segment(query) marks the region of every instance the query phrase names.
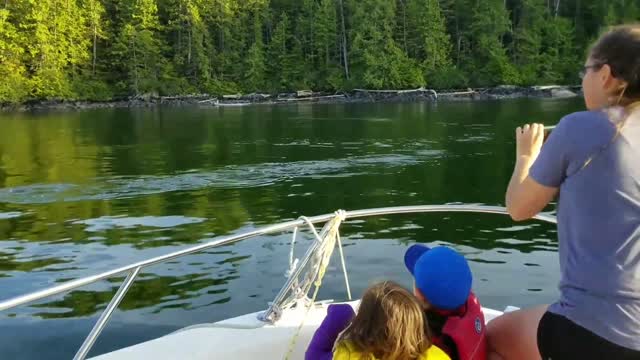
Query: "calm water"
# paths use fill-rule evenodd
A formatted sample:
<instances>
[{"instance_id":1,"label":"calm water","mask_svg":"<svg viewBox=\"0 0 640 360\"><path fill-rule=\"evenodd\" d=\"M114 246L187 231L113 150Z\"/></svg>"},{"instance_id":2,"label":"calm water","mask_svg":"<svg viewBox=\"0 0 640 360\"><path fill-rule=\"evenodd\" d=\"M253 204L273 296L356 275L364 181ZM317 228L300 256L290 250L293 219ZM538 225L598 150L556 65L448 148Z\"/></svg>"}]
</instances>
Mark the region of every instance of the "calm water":
<instances>
[{"instance_id":1,"label":"calm water","mask_svg":"<svg viewBox=\"0 0 640 360\"><path fill-rule=\"evenodd\" d=\"M234 108L103 110L64 113L0 115L0 300L198 243L304 215L318 215L336 210L419 204L464 203L502 205L513 164L513 128L523 122L538 121L554 125L562 115L583 108L581 99L399 104L321 105ZM410 242L450 244L469 256L474 273L474 288L484 305L499 308L510 304L524 306L554 300L558 276L556 232L553 226L535 222L516 223L497 215L425 214L394 216L349 222L342 227L353 292L358 294L375 279L393 279L409 286L410 280L402 264L402 252ZM280 234L238 243L149 268L138 279L94 348L93 355L152 338L185 326L264 309L285 280L290 234ZM48 301L0 313L0 350L6 359L70 359L119 285L115 278ZM346 299L336 262L326 276L320 298Z\"/></svg>"}]
</instances>

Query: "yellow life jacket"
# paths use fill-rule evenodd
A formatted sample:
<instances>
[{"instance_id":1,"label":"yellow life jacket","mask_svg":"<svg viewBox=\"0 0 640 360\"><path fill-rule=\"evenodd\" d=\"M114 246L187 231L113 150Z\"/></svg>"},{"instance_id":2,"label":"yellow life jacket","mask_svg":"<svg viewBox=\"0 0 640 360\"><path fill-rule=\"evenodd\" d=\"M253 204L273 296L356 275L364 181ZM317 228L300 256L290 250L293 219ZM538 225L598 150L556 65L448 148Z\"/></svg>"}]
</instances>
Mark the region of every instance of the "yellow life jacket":
<instances>
[{"instance_id":1,"label":"yellow life jacket","mask_svg":"<svg viewBox=\"0 0 640 360\"><path fill-rule=\"evenodd\" d=\"M336 349L333 355L333 360L377 360L372 355L366 358L358 351L352 343L348 341L343 341L337 345ZM445 352L435 345L432 345L425 353L420 356L419 360L452 360Z\"/></svg>"}]
</instances>

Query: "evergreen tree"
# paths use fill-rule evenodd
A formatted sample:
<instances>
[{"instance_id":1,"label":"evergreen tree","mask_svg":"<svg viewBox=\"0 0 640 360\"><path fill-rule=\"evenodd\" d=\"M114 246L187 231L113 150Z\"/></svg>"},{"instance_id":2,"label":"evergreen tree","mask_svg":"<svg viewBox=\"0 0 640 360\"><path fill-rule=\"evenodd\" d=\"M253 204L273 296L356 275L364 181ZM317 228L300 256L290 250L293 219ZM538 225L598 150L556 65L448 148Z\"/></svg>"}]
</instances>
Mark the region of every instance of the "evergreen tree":
<instances>
[{"instance_id":1,"label":"evergreen tree","mask_svg":"<svg viewBox=\"0 0 640 360\"><path fill-rule=\"evenodd\" d=\"M518 68L520 72L520 80L522 84L531 85L537 83L541 68L546 66L542 62L543 57L541 53L545 25L548 20L545 15L544 0L521 0L521 4L517 13L517 22L513 38L513 62Z\"/></svg>"},{"instance_id":2,"label":"evergreen tree","mask_svg":"<svg viewBox=\"0 0 640 360\"><path fill-rule=\"evenodd\" d=\"M114 46L114 54L118 61L117 66L122 69L124 76L118 84L124 90L134 94L142 94L159 91L161 86L160 81L167 76L168 66L166 60L162 55L164 45L158 34L162 28L159 22L155 0L132 0L132 4L128 18Z\"/></svg>"},{"instance_id":3,"label":"evergreen tree","mask_svg":"<svg viewBox=\"0 0 640 360\"><path fill-rule=\"evenodd\" d=\"M509 84L518 83L518 74L507 56L503 42L503 38L509 31L511 25L507 11L502 0L477 0L472 12L472 21L470 25L472 50L471 58L466 61L471 80L474 85L488 85Z\"/></svg>"},{"instance_id":4,"label":"evergreen tree","mask_svg":"<svg viewBox=\"0 0 640 360\"><path fill-rule=\"evenodd\" d=\"M288 86L287 79L284 75L285 68L288 64L288 47L287 40L289 37L289 18L286 13L282 13L273 31L268 51L269 53L269 63L268 70L269 78L271 81L271 88L278 91L287 90Z\"/></svg>"},{"instance_id":5,"label":"evergreen tree","mask_svg":"<svg viewBox=\"0 0 640 360\"><path fill-rule=\"evenodd\" d=\"M640 18L640 3L635 0L612 0L600 3L602 4L601 12L606 15L603 20L603 26L608 26L617 25L623 23L637 22Z\"/></svg>"},{"instance_id":6,"label":"evergreen tree","mask_svg":"<svg viewBox=\"0 0 640 360\"><path fill-rule=\"evenodd\" d=\"M313 68L314 70L314 83L317 87L322 89L333 88L340 88L344 81L344 77L340 59L341 54L340 49L340 42L338 36L338 15L335 0L320 0L314 23L314 31L315 37L314 46L315 59Z\"/></svg>"},{"instance_id":7,"label":"evergreen tree","mask_svg":"<svg viewBox=\"0 0 640 360\"><path fill-rule=\"evenodd\" d=\"M425 82L414 60L410 59L396 43L393 35L396 6L394 2L383 0L361 0L356 3L352 3L353 9L351 36L352 40L352 70L355 81L367 87L376 89L385 88L399 88L420 86Z\"/></svg>"},{"instance_id":8,"label":"evergreen tree","mask_svg":"<svg viewBox=\"0 0 640 360\"><path fill-rule=\"evenodd\" d=\"M30 96L34 98L74 98L69 74L78 70L78 66L87 61L89 56L88 49L88 42L89 38L85 33L84 21L81 10L75 1L53 0L43 0L30 2L18 1L12 3L15 14L14 20L19 21L19 27L22 31L24 42L19 45L24 55L22 61L27 70L29 77L23 87L28 87Z\"/></svg>"},{"instance_id":9,"label":"evergreen tree","mask_svg":"<svg viewBox=\"0 0 640 360\"><path fill-rule=\"evenodd\" d=\"M201 0L170 0L162 6L168 9L166 30L170 33L169 39L173 45L173 65L179 76L183 77L191 86L196 86L208 83L211 79L209 54L211 46L210 35L204 20L202 14L208 2Z\"/></svg>"},{"instance_id":10,"label":"evergreen tree","mask_svg":"<svg viewBox=\"0 0 640 360\"><path fill-rule=\"evenodd\" d=\"M12 11L8 8L0 9L0 76L3 80L0 83L0 102L17 102L25 100L28 96L28 91L26 73L24 66L24 50L25 38L21 36L11 21Z\"/></svg>"},{"instance_id":11,"label":"evergreen tree","mask_svg":"<svg viewBox=\"0 0 640 360\"><path fill-rule=\"evenodd\" d=\"M433 76L438 81L438 74L444 71L450 70L452 63L450 57L451 45L450 38L446 31L445 19L442 13L438 0L407 0L406 6L407 10L407 38L408 54L420 63L425 78L428 83Z\"/></svg>"},{"instance_id":12,"label":"evergreen tree","mask_svg":"<svg viewBox=\"0 0 640 360\"><path fill-rule=\"evenodd\" d=\"M316 20L316 15L318 8L316 0L300 0L300 9L294 12L296 15L295 20L296 26L295 37L300 44L306 68L311 69L317 55L315 52L315 48L316 37L314 24Z\"/></svg>"},{"instance_id":13,"label":"evergreen tree","mask_svg":"<svg viewBox=\"0 0 640 360\"><path fill-rule=\"evenodd\" d=\"M84 16L87 20L88 24L88 31L90 34L92 47L91 50L92 55L91 68L91 73L95 76L98 59L98 41L106 38L103 25L105 21L104 17L105 9L102 3L98 0L83 0Z\"/></svg>"},{"instance_id":14,"label":"evergreen tree","mask_svg":"<svg viewBox=\"0 0 640 360\"><path fill-rule=\"evenodd\" d=\"M342 90L356 87L397 89L427 85L436 88L506 84L575 84L579 82L576 74L592 41L609 26L636 21L640 18L640 2L634 0L271 0L0 0L0 102L18 102L30 99L60 98L79 99L107 99L117 95L210 93L217 94L256 91L290 91L306 88L318 90Z\"/></svg>"},{"instance_id":15,"label":"evergreen tree","mask_svg":"<svg viewBox=\"0 0 640 360\"><path fill-rule=\"evenodd\" d=\"M215 37L217 41L216 50L213 57L212 64L212 68L215 74L216 81L209 88L215 92L234 93L241 91L241 85L244 80L244 76L241 72L243 69L242 65L245 55L248 33L239 29L253 29L253 27L246 26L250 24L247 19L247 15L237 3L230 0L224 0L219 3L220 8L224 16L216 19L217 28Z\"/></svg>"},{"instance_id":16,"label":"evergreen tree","mask_svg":"<svg viewBox=\"0 0 640 360\"><path fill-rule=\"evenodd\" d=\"M265 89L265 81L266 71L264 53L264 49L262 29L262 24L258 15L254 15L254 41L248 52L246 70L245 90L257 92Z\"/></svg>"},{"instance_id":17,"label":"evergreen tree","mask_svg":"<svg viewBox=\"0 0 640 360\"><path fill-rule=\"evenodd\" d=\"M574 27L570 20L565 18L558 17L549 20L544 28L543 39L543 52L540 61L541 65L538 83L547 84L553 83L568 84L576 84L580 82L577 75L578 70L581 66L587 51L581 52L575 43L574 34Z\"/></svg>"}]
</instances>

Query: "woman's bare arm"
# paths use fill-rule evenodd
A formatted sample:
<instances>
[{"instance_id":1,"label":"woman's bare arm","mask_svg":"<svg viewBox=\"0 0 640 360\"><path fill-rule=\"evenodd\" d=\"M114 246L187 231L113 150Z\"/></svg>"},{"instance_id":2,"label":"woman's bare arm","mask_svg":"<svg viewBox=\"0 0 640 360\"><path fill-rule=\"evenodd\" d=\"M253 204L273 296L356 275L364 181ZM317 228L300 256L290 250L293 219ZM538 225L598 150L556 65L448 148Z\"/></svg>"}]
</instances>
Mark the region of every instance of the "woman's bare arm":
<instances>
[{"instance_id":1,"label":"woman's bare arm","mask_svg":"<svg viewBox=\"0 0 640 360\"><path fill-rule=\"evenodd\" d=\"M540 124L526 125L522 128L518 127L516 130L517 153L516 162L512 176L508 186L505 199L507 210L512 218L516 221L520 221L528 219L536 215L555 197L558 192L558 188L544 186L532 179L529 175L529 170L535 161L541 149L544 135L544 126Z\"/></svg>"},{"instance_id":2,"label":"woman's bare arm","mask_svg":"<svg viewBox=\"0 0 640 360\"><path fill-rule=\"evenodd\" d=\"M506 194L506 208L513 220L518 221L529 219L537 214L555 197L558 192L558 188L549 187L539 184L528 175L529 169L534 162L529 158L521 157L517 160Z\"/></svg>"}]
</instances>

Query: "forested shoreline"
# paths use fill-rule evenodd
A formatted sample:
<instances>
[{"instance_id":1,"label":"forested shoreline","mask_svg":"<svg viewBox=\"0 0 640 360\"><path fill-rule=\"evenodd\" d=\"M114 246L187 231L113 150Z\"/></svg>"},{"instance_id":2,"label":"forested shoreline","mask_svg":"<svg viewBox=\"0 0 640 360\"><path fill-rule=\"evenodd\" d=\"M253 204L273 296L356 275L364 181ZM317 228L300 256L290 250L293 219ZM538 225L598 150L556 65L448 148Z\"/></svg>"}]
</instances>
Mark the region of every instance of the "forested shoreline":
<instances>
[{"instance_id":1,"label":"forested shoreline","mask_svg":"<svg viewBox=\"0 0 640 360\"><path fill-rule=\"evenodd\" d=\"M503 84L526 86L538 84L575 84L588 46L606 26L639 20L640 14L639 0L144 0L3 0L0 7L0 103L18 103L37 100L60 99L99 101L135 96L160 96L194 94L276 93L307 89L318 91L349 91L355 88L375 89L488 87Z\"/></svg>"}]
</instances>

